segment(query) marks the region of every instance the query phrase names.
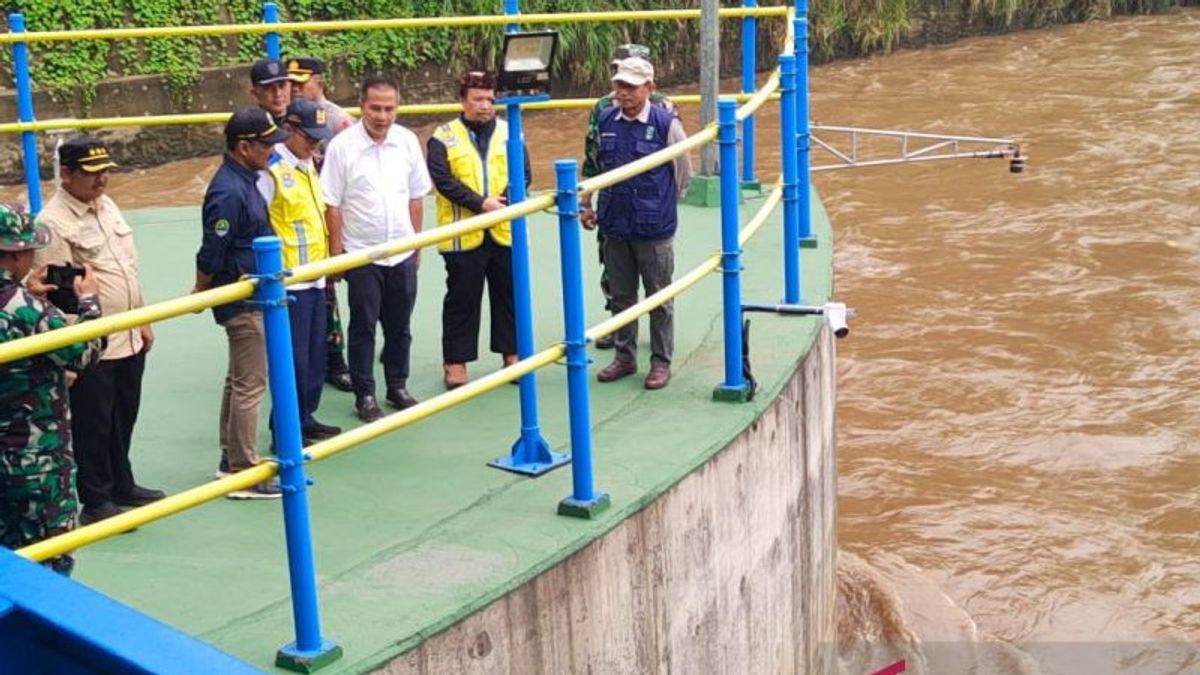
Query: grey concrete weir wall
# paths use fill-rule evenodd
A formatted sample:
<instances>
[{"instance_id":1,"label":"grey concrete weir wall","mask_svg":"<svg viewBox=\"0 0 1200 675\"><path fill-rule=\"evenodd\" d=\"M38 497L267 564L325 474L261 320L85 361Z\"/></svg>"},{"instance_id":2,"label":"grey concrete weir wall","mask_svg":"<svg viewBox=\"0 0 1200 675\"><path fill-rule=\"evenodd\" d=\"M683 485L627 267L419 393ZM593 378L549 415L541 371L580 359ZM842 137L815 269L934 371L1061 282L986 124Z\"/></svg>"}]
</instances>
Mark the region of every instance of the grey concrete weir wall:
<instances>
[{"instance_id":1,"label":"grey concrete weir wall","mask_svg":"<svg viewBox=\"0 0 1200 675\"><path fill-rule=\"evenodd\" d=\"M836 539L835 392L835 349L828 329L823 329L799 367L764 414L710 460L641 511L551 569L388 664L378 672L394 675L449 673L508 673L524 675L570 673L835 673L836 664L834 608Z\"/></svg>"}]
</instances>

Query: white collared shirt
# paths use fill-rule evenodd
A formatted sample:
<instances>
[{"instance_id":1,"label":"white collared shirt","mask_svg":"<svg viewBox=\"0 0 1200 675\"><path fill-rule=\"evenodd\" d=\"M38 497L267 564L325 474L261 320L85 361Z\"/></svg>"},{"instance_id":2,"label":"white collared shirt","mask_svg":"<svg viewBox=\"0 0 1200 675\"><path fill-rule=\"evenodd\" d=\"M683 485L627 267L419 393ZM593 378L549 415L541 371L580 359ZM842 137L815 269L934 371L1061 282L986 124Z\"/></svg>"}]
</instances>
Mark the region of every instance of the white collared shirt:
<instances>
[{"instance_id":1,"label":"white collared shirt","mask_svg":"<svg viewBox=\"0 0 1200 675\"><path fill-rule=\"evenodd\" d=\"M345 252L353 252L386 242L411 237L414 233L409 210L409 202L423 197L431 191L432 185L418 138L412 131L394 124L381 144L370 138L360 121L331 140L325 154L320 180L326 205L340 208L342 219L342 236ZM374 262L382 266L395 266L412 255L412 251Z\"/></svg>"}]
</instances>

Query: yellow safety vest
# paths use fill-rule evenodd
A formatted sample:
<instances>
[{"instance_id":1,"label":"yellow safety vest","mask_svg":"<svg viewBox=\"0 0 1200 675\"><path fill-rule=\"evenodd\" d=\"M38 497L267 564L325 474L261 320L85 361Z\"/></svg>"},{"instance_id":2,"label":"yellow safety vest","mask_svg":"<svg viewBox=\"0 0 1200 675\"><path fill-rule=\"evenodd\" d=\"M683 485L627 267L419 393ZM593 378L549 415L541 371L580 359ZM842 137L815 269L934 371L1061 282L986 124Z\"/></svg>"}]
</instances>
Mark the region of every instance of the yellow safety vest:
<instances>
[{"instance_id":1,"label":"yellow safety vest","mask_svg":"<svg viewBox=\"0 0 1200 675\"><path fill-rule=\"evenodd\" d=\"M495 128L489 142L486 163L481 159L466 126L459 117L436 128L432 135L446 147L449 166L452 174L465 185L484 197L501 195L508 186L507 161L507 126L504 120L497 119ZM442 226L462 220L474 214L460 206L451 202L438 192L436 197L438 226ZM469 251L483 244L483 232L476 232L439 243L439 252ZM511 246L510 222L506 221L498 224L488 230L493 240L503 246Z\"/></svg>"},{"instance_id":2,"label":"yellow safety vest","mask_svg":"<svg viewBox=\"0 0 1200 675\"><path fill-rule=\"evenodd\" d=\"M306 170L293 166L285 159L278 157L268 166L267 171L275 186L274 198L269 205L269 218L273 229L283 242L284 267L291 268L299 265L326 259L328 254L325 208L316 170L311 161Z\"/></svg>"}]
</instances>

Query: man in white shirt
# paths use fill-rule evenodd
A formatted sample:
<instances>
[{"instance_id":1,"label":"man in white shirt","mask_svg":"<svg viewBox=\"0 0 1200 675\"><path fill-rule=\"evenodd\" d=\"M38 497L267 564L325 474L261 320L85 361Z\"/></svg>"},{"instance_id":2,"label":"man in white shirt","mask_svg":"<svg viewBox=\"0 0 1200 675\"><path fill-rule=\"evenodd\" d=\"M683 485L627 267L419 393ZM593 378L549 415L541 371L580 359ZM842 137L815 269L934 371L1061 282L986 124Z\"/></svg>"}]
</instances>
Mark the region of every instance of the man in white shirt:
<instances>
[{"instance_id":1,"label":"man in white shirt","mask_svg":"<svg viewBox=\"0 0 1200 675\"><path fill-rule=\"evenodd\" d=\"M423 197L433 189L417 135L394 123L399 91L395 81L382 75L369 75L361 82L361 120L329 142L320 176L327 213L331 256L356 251L411 236L420 230L423 218ZM410 319L416 296L419 252L406 252L347 272L350 318L348 332L348 359L356 398L355 413L366 423L383 417L375 397L374 364L376 323L383 324L384 344L382 355L387 401L396 409L405 409L418 403L407 391L411 340Z\"/></svg>"}]
</instances>

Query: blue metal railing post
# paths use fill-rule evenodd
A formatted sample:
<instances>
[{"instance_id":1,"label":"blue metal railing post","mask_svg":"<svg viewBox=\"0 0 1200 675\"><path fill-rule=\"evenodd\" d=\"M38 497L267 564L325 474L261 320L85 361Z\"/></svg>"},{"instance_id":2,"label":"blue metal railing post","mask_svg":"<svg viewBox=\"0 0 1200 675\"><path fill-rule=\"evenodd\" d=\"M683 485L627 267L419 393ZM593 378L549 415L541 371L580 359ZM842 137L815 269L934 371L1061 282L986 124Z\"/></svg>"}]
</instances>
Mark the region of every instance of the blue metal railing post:
<instances>
[{"instance_id":1,"label":"blue metal railing post","mask_svg":"<svg viewBox=\"0 0 1200 675\"><path fill-rule=\"evenodd\" d=\"M797 176L799 191L799 235L800 245L806 247L815 247L817 242L811 231L811 193L810 140L811 130L809 90L808 0L797 0L795 12L794 31L794 47L796 58L796 115L797 133Z\"/></svg>"},{"instance_id":2,"label":"blue metal railing post","mask_svg":"<svg viewBox=\"0 0 1200 675\"><path fill-rule=\"evenodd\" d=\"M713 400L740 402L748 400L749 388L744 378L743 368L741 313L739 224L740 218L737 167L737 146L736 101L724 98L718 102L718 117L720 153L721 263L723 286L724 381L713 390Z\"/></svg>"},{"instance_id":3,"label":"blue metal railing post","mask_svg":"<svg viewBox=\"0 0 1200 675\"><path fill-rule=\"evenodd\" d=\"M572 495L559 503L558 514L590 518L610 504L608 494L596 494L593 475L588 364L585 331L586 327L577 178L577 164L575 160L558 160L555 164L559 221L561 269L572 460Z\"/></svg>"},{"instance_id":4,"label":"blue metal railing post","mask_svg":"<svg viewBox=\"0 0 1200 675\"><path fill-rule=\"evenodd\" d=\"M799 209L797 176L796 127L796 66L794 54L783 54L779 56L780 72L780 106L782 147L781 152L783 187L783 244L784 266L784 302L790 304L800 303Z\"/></svg>"},{"instance_id":5,"label":"blue metal railing post","mask_svg":"<svg viewBox=\"0 0 1200 675\"><path fill-rule=\"evenodd\" d=\"M28 54L28 44L23 41L12 42L14 76L17 92L18 122L29 123L34 122L34 108ZM28 211L32 215L39 213L42 207L37 139L36 132L30 130L21 132L22 144L22 157L28 200ZM15 12L8 15L9 28L11 33L17 34L26 32L24 14Z\"/></svg>"},{"instance_id":6,"label":"blue metal railing post","mask_svg":"<svg viewBox=\"0 0 1200 675\"><path fill-rule=\"evenodd\" d=\"M264 42L268 58L277 59L281 59L281 36L279 32L272 31L264 34ZM278 5L274 2L267 1L263 5L263 19L264 23L273 24L279 23L279 12Z\"/></svg>"},{"instance_id":7,"label":"blue metal railing post","mask_svg":"<svg viewBox=\"0 0 1200 675\"><path fill-rule=\"evenodd\" d=\"M296 387L284 275L281 241L277 236L255 238L252 245L256 260L259 281L255 293L255 300L262 309L267 355L270 394L273 404L273 427L281 487L283 491L283 509L294 625L296 640L280 648L276 656L276 666L308 673L339 658L343 654L340 646L321 638L315 567L307 497L307 479L304 473L298 397Z\"/></svg>"},{"instance_id":8,"label":"blue metal railing post","mask_svg":"<svg viewBox=\"0 0 1200 675\"><path fill-rule=\"evenodd\" d=\"M757 19L753 16L745 16L742 22L742 92L752 94L756 87L756 49L757 45L756 30ZM742 123L743 164L742 179L743 186L754 188L760 187L755 175L756 164L755 155L756 133L755 115L751 114ZM757 0L743 0L743 6L747 8L757 7Z\"/></svg>"}]
</instances>

